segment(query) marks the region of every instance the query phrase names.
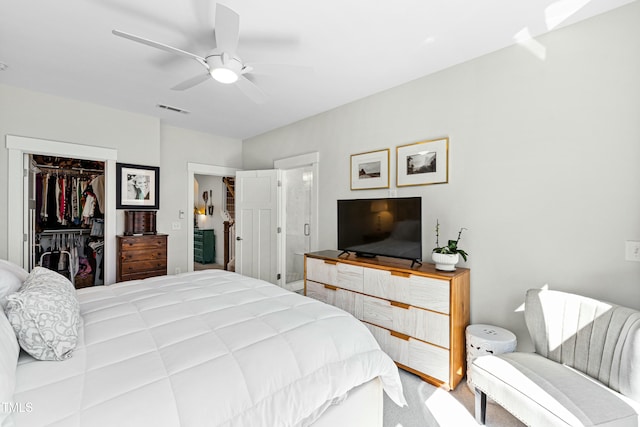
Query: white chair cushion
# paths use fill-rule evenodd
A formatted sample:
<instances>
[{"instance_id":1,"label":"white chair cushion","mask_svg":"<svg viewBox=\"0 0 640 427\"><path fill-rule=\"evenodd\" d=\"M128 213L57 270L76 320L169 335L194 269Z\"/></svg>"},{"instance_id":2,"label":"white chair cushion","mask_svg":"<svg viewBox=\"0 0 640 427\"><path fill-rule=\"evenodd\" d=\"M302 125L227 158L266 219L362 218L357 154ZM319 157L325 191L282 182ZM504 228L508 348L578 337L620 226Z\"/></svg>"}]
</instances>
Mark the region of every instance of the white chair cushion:
<instances>
[{"instance_id":1,"label":"white chair cushion","mask_svg":"<svg viewBox=\"0 0 640 427\"><path fill-rule=\"evenodd\" d=\"M553 426L557 425L614 426L637 426L640 419L640 404L618 393L579 371L553 361L534 353L517 353L481 356L472 362L471 370L475 386L517 417L532 425Z\"/></svg>"}]
</instances>

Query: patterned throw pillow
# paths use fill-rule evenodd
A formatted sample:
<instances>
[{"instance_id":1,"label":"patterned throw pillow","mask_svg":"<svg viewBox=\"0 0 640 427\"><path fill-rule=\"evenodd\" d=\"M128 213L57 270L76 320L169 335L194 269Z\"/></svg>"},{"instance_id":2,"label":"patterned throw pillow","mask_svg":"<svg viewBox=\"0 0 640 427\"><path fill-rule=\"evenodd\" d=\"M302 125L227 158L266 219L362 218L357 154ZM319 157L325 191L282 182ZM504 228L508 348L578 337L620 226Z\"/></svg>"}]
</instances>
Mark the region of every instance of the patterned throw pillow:
<instances>
[{"instance_id":1,"label":"patterned throw pillow","mask_svg":"<svg viewBox=\"0 0 640 427\"><path fill-rule=\"evenodd\" d=\"M36 359L43 360L63 360L69 358L76 346L80 321L79 306L75 289L71 282L63 276L51 270L37 266L31 272L18 292L7 296L8 303L6 309L7 317L15 332L21 347Z\"/></svg>"}]
</instances>

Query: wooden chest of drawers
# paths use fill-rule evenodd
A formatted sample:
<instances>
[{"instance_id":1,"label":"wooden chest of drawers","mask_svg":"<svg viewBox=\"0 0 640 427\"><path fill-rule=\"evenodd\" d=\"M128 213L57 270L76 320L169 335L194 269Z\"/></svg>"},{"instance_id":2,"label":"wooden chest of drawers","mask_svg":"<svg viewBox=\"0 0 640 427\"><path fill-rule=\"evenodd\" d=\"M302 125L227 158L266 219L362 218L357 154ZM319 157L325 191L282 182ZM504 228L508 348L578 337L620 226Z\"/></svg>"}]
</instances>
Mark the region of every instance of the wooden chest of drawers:
<instances>
[{"instance_id":1,"label":"wooden chest of drawers","mask_svg":"<svg viewBox=\"0 0 640 427\"><path fill-rule=\"evenodd\" d=\"M161 234L154 235L130 236L116 236L117 244L117 274L116 278L117 282L139 279L163 275L167 275L167 235Z\"/></svg>"},{"instance_id":2,"label":"wooden chest of drawers","mask_svg":"<svg viewBox=\"0 0 640 427\"><path fill-rule=\"evenodd\" d=\"M427 264L411 269L406 261L382 257L372 259L358 258L353 255L338 257L339 251L322 251L305 255L305 295L336 306L350 313L364 323L383 349L401 368L413 372L432 384L450 389L455 388L465 373L466 350L465 345L465 329L469 322L469 304L470 270L459 267L455 272L437 272L432 264Z\"/></svg>"}]
</instances>

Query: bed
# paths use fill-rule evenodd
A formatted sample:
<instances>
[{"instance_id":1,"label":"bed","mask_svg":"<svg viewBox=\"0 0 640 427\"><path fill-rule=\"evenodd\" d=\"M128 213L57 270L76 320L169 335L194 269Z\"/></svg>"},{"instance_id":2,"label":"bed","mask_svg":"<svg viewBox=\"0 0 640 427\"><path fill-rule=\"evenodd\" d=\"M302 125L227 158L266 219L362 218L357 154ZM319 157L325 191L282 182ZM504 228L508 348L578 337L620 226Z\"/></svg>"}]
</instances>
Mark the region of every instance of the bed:
<instances>
[{"instance_id":1,"label":"bed","mask_svg":"<svg viewBox=\"0 0 640 427\"><path fill-rule=\"evenodd\" d=\"M0 369L3 377L0 386L0 402L11 402L0 409L1 426L302 426L355 425L382 426L382 389L400 406L405 404L397 368L362 324L346 312L263 281L220 270L209 270L172 276L165 276L73 291L79 305L79 323L75 348L61 360L37 360L23 350L18 354L7 326L12 317L0 312ZM15 290L16 282L6 286L8 262L0 263L0 303L4 281L5 305L15 306L7 289ZM23 270L14 272L22 283L27 276Z\"/></svg>"}]
</instances>

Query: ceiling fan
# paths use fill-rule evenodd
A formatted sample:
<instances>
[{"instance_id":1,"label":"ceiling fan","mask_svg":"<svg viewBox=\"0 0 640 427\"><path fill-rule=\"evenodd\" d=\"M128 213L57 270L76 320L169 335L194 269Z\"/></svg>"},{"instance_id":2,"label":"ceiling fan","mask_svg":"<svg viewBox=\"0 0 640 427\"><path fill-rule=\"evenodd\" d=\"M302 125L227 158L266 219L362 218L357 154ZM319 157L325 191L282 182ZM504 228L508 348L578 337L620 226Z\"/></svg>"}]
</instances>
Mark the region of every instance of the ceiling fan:
<instances>
[{"instance_id":1,"label":"ceiling fan","mask_svg":"<svg viewBox=\"0 0 640 427\"><path fill-rule=\"evenodd\" d=\"M205 68L206 72L197 75L171 88L173 90L184 90L195 86L211 78L223 84L231 84L235 83L244 94L255 102L260 104L265 102L266 98L262 90L245 76L254 69L249 65L245 64L236 53L239 39L239 15L232 9L217 3L215 15L214 40L215 47L208 55L204 57L164 44L114 29L112 33L117 36L131 40L172 53L194 59Z\"/></svg>"}]
</instances>

